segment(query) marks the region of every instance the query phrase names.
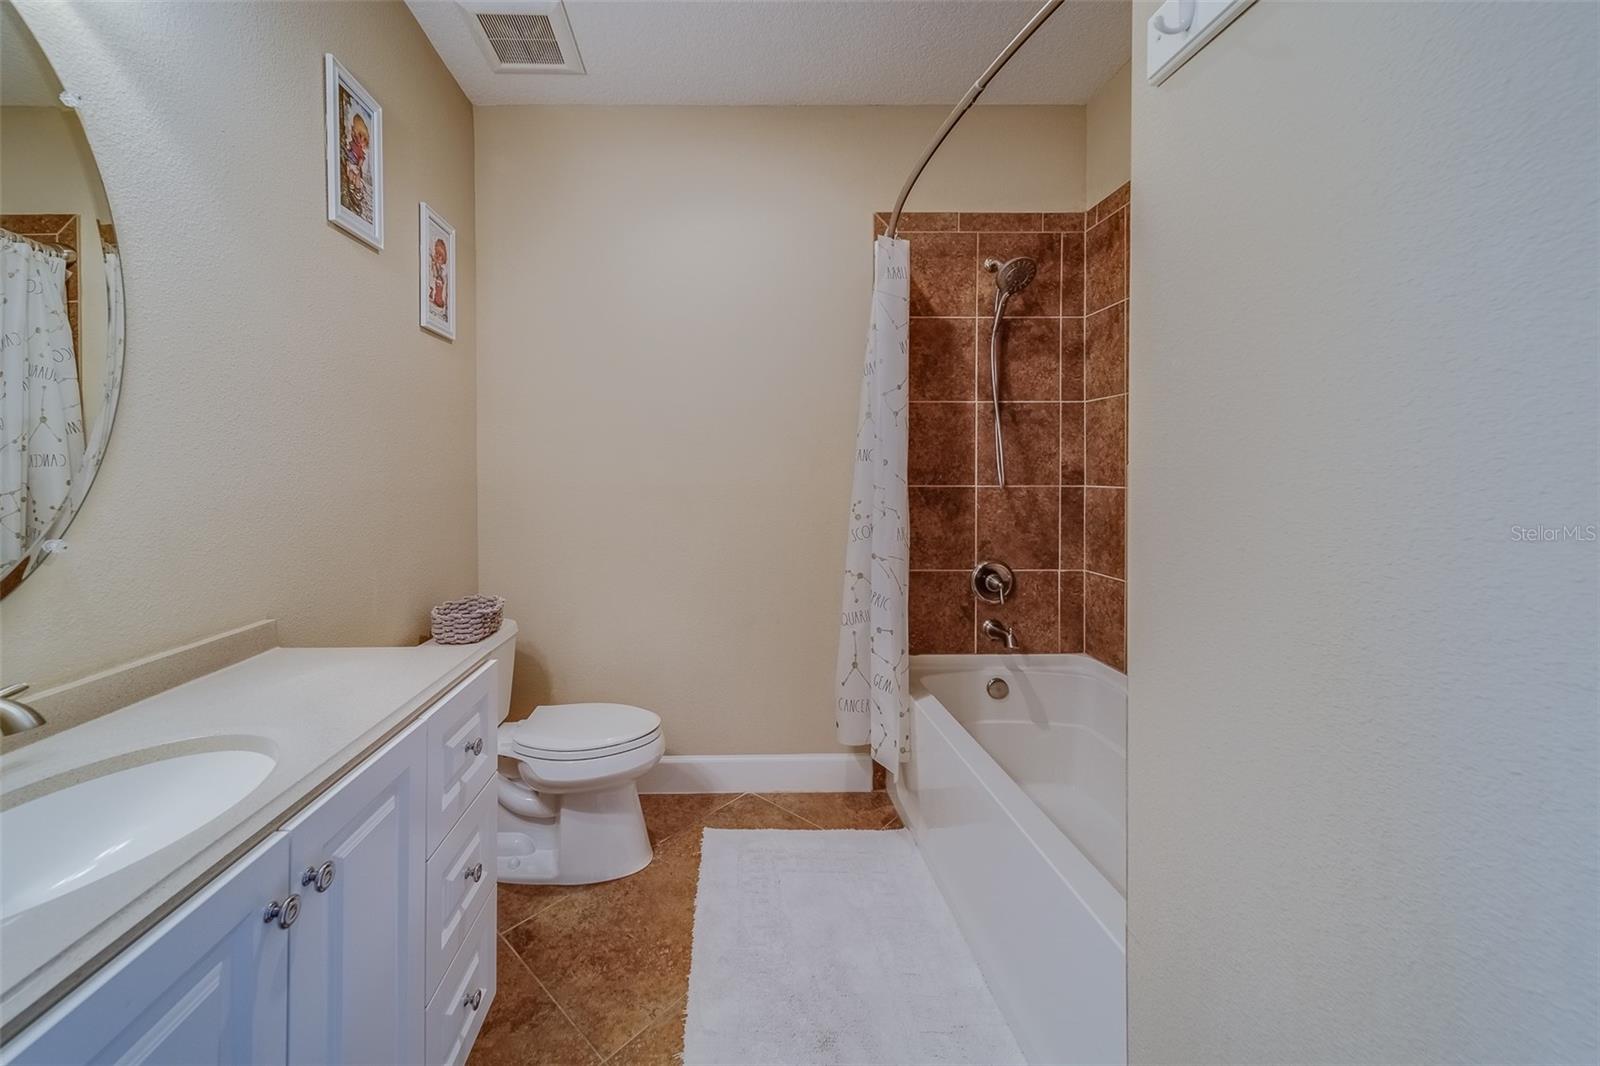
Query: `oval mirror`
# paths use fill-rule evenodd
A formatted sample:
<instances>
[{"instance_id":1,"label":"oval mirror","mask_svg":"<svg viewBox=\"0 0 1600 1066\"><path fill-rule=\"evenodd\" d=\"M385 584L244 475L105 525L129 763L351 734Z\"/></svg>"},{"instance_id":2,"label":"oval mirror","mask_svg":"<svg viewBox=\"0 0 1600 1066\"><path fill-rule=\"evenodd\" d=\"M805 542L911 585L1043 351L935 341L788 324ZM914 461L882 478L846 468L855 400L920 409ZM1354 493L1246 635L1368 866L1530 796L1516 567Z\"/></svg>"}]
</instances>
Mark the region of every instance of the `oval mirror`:
<instances>
[{"instance_id":1,"label":"oval mirror","mask_svg":"<svg viewBox=\"0 0 1600 1066\"><path fill-rule=\"evenodd\" d=\"M97 166L73 104L13 3L0 1L0 599L13 590L56 549L83 501L104 453L120 388L124 340L122 272L116 233Z\"/></svg>"}]
</instances>

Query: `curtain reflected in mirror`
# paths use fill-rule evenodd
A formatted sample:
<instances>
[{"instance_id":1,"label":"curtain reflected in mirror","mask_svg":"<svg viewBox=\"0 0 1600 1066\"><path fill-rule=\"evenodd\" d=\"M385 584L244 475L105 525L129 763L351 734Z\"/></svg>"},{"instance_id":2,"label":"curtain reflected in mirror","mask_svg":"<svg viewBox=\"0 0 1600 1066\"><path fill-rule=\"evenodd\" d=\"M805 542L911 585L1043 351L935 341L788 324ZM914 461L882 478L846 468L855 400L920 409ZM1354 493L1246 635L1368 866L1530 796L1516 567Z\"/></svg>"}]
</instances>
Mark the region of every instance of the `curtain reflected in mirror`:
<instances>
[{"instance_id":1,"label":"curtain reflected in mirror","mask_svg":"<svg viewBox=\"0 0 1600 1066\"><path fill-rule=\"evenodd\" d=\"M12 2L0 2L0 597L8 594L59 545L88 488L104 449L120 384L124 330L120 253L105 191L78 113Z\"/></svg>"}]
</instances>

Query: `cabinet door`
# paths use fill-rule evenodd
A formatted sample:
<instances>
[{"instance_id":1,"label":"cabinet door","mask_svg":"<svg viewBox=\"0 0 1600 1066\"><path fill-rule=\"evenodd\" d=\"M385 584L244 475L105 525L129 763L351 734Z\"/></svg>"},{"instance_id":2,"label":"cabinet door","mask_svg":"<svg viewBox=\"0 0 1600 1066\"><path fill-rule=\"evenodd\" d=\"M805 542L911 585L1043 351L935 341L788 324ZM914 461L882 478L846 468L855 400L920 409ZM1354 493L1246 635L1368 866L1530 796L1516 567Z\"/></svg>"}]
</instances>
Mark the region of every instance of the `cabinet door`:
<instances>
[{"instance_id":1,"label":"cabinet door","mask_svg":"<svg viewBox=\"0 0 1600 1066\"><path fill-rule=\"evenodd\" d=\"M212 882L6 1046L0 1061L8 1065L73 1063L281 1064L286 1062L289 943L290 935L277 920L263 919L268 905L289 895L288 841L275 834Z\"/></svg>"},{"instance_id":2,"label":"cabinet door","mask_svg":"<svg viewBox=\"0 0 1600 1066\"><path fill-rule=\"evenodd\" d=\"M301 895L301 913L290 938L289 1060L296 1064L347 1063L412 1064L420 1061L423 1047L425 840L423 805L425 770L423 736L414 728L388 744L287 825L292 883Z\"/></svg>"}]
</instances>

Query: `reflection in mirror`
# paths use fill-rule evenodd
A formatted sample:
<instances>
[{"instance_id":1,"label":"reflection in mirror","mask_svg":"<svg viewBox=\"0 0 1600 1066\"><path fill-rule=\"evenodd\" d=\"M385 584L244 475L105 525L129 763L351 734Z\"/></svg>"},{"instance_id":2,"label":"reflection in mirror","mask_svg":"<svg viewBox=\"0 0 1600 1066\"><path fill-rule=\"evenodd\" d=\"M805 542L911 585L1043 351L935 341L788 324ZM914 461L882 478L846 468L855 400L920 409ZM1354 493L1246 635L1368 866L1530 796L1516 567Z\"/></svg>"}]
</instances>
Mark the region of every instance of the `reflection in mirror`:
<instances>
[{"instance_id":1,"label":"reflection in mirror","mask_svg":"<svg viewBox=\"0 0 1600 1066\"><path fill-rule=\"evenodd\" d=\"M78 117L50 65L12 3L0 1L0 598L15 588L56 546L83 500L103 453L120 385L124 320L120 251L99 172Z\"/></svg>"}]
</instances>

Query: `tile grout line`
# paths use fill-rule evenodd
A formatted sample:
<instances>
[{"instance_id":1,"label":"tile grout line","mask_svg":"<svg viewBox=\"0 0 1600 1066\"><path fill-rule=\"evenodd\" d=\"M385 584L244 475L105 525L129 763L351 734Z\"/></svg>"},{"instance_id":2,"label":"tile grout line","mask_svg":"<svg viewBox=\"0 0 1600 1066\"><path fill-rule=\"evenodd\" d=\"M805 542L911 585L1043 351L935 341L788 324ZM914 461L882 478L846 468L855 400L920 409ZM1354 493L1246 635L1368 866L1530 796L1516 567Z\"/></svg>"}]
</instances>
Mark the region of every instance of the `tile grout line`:
<instances>
[{"instance_id":1,"label":"tile grout line","mask_svg":"<svg viewBox=\"0 0 1600 1066\"><path fill-rule=\"evenodd\" d=\"M976 314L972 315L945 315L911 314L907 318L912 321L921 320L962 321L973 319L981 322L992 316ZM1008 313L1003 317L1007 322L1019 320L1048 320L1058 318L1080 318L1089 316L1064 314L1058 315L1047 314L1033 315Z\"/></svg>"},{"instance_id":2,"label":"tile grout line","mask_svg":"<svg viewBox=\"0 0 1600 1066\"><path fill-rule=\"evenodd\" d=\"M706 828L705 819L747 795L755 794L741 791L740 793L711 793L717 795L726 795L730 797L726 801L708 809L696 824L688 825L666 836L662 837L652 845L653 851L658 845L663 845L697 828L702 830Z\"/></svg>"},{"instance_id":3,"label":"tile grout line","mask_svg":"<svg viewBox=\"0 0 1600 1066\"><path fill-rule=\"evenodd\" d=\"M573 893L562 893L551 897L540 907L515 923L499 931L499 935L503 936L518 928L549 910L556 905L573 897ZM519 882L505 882L505 884L516 884ZM497 890L501 883L497 881Z\"/></svg>"},{"instance_id":4,"label":"tile grout line","mask_svg":"<svg viewBox=\"0 0 1600 1066\"><path fill-rule=\"evenodd\" d=\"M1083 569L1079 567L1019 567L1013 569L1013 573L1020 574L1040 574L1051 573L1063 570L1074 570ZM972 567L956 568L945 567L943 568L916 568L910 572L929 574L970 574Z\"/></svg>"},{"instance_id":5,"label":"tile grout line","mask_svg":"<svg viewBox=\"0 0 1600 1066\"><path fill-rule=\"evenodd\" d=\"M797 818L816 829L820 830L824 828L820 825L789 809L761 794L750 793L751 796L766 803L782 812Z\"/></svg>"},{"instance_id":6,"label":"tile grout line","mask_svg":"<svg viewBox=\"0 0 1600 1066\"><path fill-rule=\"evenodd\" d=\"M1082 624L1085 654L1090 654L1088 647L1087 605L1088 599L1088 588L1087 575L1093 573L1109 580L1121 580L1089 570L1087 566L1087 512L1088 494L1085 490L1084 497L1085 557L1084 564L1083 590L1081 603L1082 617ZM1114 301L1090 313L1088 305L1088 287L1086 283L1084 291L1084 313L1085 321L1090 317L1109 311L1119 306L1126 306L1129 294L1127 288L1130 250L1125 246L1123 281L1124 289L1119 299ZM1086 224L1085 231L1084 253L1085 259L1084 269L1087 276L1088 243L1087 238L1088 231L1101 223L1109 221L1119 212L1129 212L1124 218L1131 218L1128 204L1121 204L1117 210L1109 213L1103 218L1097 217L1093 227ZM1123 392L1110 397L1103 397L1107 399L1122 397L1125 407L1130 389L1127 377L1126 323L1124 329L1124 348L1121 354L1122 365L1125 388ZM1087 405L1084 409L1084 436L1087 445ZM1107 197L1118 195L1121 191L1120 187ZM1124 521L1124 545L1126 541L1126 526ZM1124 594L1124 633L1126 607ZM1087 393L1087 377L1085 377L1085 393ZM1126 482L1126 467L1124 467L1124 482ZM1097 216L1099 204L1094 208ZM1085 364L1085 374L1087 374L1087 358ZM1125 660L1125 639L1123 655Z\"/></svg>"},{"instance_id":7,"label":"tile grout line","mask_svg":"<svg viewBox=\"0 0 1600 1066\"><path fill-rule=\"evenodd\" d=\"M615 1061L624 1051L656 1024L664 1019L666 1012L664 1011L659 1015L652 1016L640 1029L629 1036L610 1055L601 1057L600 1062L601 1066L607 1063ZM685 993L684 999L674 1002L673 1007L685 1004L687 997Z\"/></svg>"},{"instance_id":8,"label":"tile grout line","mask_svg":"<svg viewBox=\"0 0 1600 1066\"><path fill-rule=\"evenodd\" d=\"M974 481L978 481L979 451L977 421L979 382L981 374L977 366L978 362L977 353L982 347L982 318L974 317L975 370L973 384L973 398L974 404L972 469ZM974 500L971 547L973 560L978 559L979 533L979 514L976 489L974 485ZM976 606L972 610L972 620L969 630L969 654L976 654L979 624ZM973 267L975 271L981 270L982 247L975 247ZM957 220L959 226L959 213Z\"/></svg>"},{"instance_id":9,"label":"tile grout line","mask_svg":"<svg viewBox=\"0 0 1600 1066\"><path fill-rule=\"evenodd\" d=\"M654 1018L638 1031L630 1036L627 1040L608 1056L601 1060L601 1066L613 1062L655 1025L662 1021L666 1016L666 1011ZM686 1010L687 994L673 1004L672 1008L682 1008L678 1012L681 1020L686 1023ZM678 1059L681 1063L681 1052Z\"/></svg>"},{"instance_id":10,"label":"tile grout line","mask_svg":"<svg viewBox=\"0 0 1600 1066\"><path fill-rule=\"evenodd\" d=\"M525 959L513 948L503 934L498 934L505 948L510 951L530 977L556 1008L566 1022L590 1050L598 1063L606 1059L599 1052L587 1035L573 1020L567 1011Z\"/></svg>"},{"instance_id":11,"label":"tile grout line","mask_svg":"<svg viewBox=\"0 0 1600 1066\"><path fill-rule=\"evenodd\" d=\"M1128 480L1128 467L1127 442L1129 438L1131 389L1126 342L1129 314L1124 314L1123 374L1125 389L1123 401L1124 449L1122 477L1125 487ZM1125 229L1122 303L1126 310L1131 292L1131 186L1127 201L1119 209L1125 212L1124 229ZM1120 649L1123 671L1127 669L1127 587L1125 578L1121 592L1123 641ZM1125 577L1128 571L1127 558L1127 511L1125 494L1122 524L1122 562Z\"/></svg>"},{"instance_id":12,"label":"tile grout line","mask_svg":"<svg viewBox=\"0 0 1600 1066\"><path fill-rule=\"evenodd\" d=\"M556 1007L558 1011L589 1048L594 1055L597 1062L603 1062L607 1056L602 1055L587 1034L575 1022L565 1007L553 994L538 975L532 971L525 960L521 960L536 983Z\"/></svg>"},{"instance_id":13,"label":"tile grout line","mask_svg":"<svg viewBox=\"0 0 1600 1066\"><path fill-rule=\"evenodd\" d=\"M1062 573L1061 541L1064 509L1062 495L1061 475L1062 465L1065 460L1065 411L1058 415L1058 430L1055 492L1057 516L1056 545L1057 564L1055 578L1056 602L1054 616L1056 635L1054 651L1061 652L1064 645L1061 629ZM1065 325L1068 315L1063 291L1058 324L1058 395L1065 403ZM1058 241L1058 272L1064 288L1066 280L1066 239ZM1079 318L1080 346L1080 364L1086 357L1087 351L1081 342L1085 333ZM1079 284L1081 290L1083 281L1080 275Z\"/></svg>"},{"instance_id":14,"label":"tile grout line","mask_svg":"<svg viewBox=\"0 0 1600 1066\"><path fill-rule=\"evenodd\" d=\"M1087 395L1088 389L1087 376L1088 354L1087 346L1088 268L1089 243L1088 238L1089 227L1086 223L1081 250L1081 273L1083 278L1080 309L1085 321L1085 357L1083 361L1083 381L1081 390L1086 400L1080 411L1080 435L1084 449L1084 466L1083 481L1088 482L1087 457ZM1087 608L1087 581L1080 576L1079 583L1080 642L1084 653L1088 654ZM1083 557L1081 561L1086 567L1088 540L1087 513L1088 491L1082 491L1080 522L1080 551ZM1098 219L1098 205L1096 205L1097 223Z\"/></svg>"}]
</instances>

